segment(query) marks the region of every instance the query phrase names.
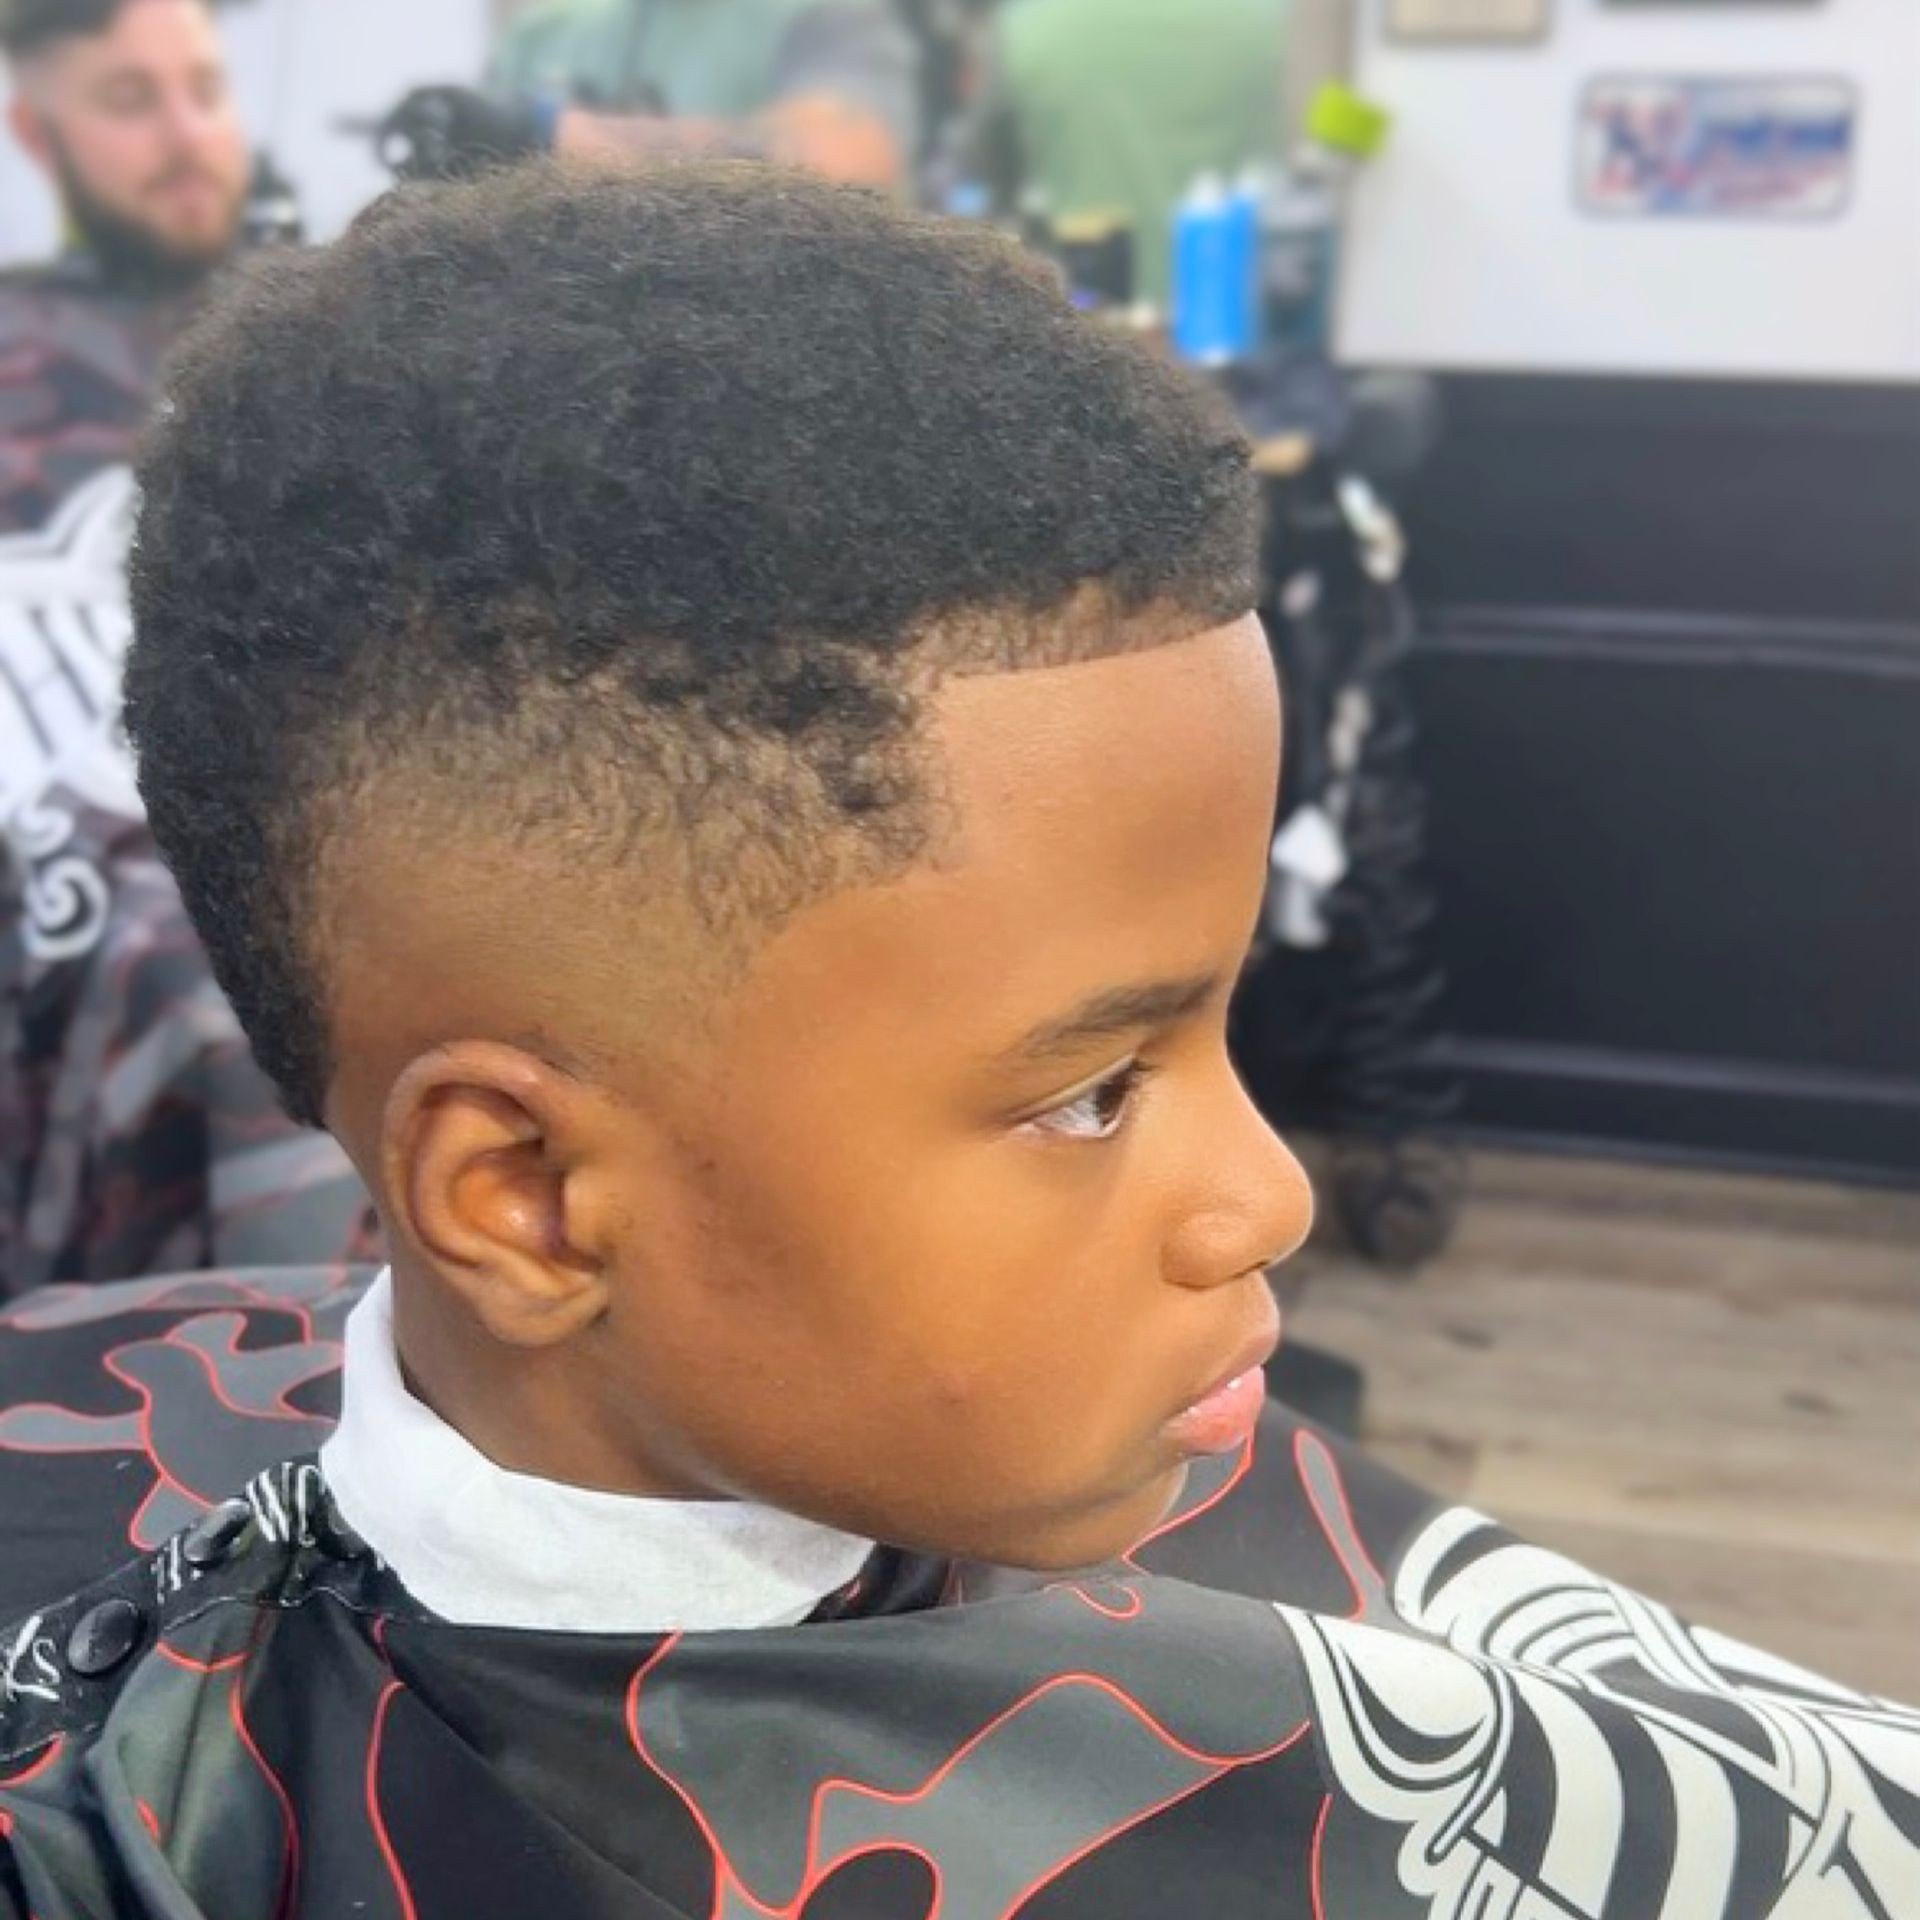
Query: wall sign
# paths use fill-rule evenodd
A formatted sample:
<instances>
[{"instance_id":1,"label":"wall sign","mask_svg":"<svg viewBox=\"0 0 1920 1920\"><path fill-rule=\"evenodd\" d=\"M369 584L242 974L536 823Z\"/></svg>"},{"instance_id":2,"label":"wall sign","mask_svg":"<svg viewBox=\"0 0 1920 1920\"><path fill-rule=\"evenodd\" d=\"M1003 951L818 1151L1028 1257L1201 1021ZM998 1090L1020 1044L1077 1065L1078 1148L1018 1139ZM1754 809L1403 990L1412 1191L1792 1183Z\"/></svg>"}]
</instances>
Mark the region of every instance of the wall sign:
<instances>
[{"instance_id":1,"label":"wall sign","mask_svg":"<svg viewBox=\"0 0 1920 1920\"><path fill-rule=\"evenodd\" d=\"M1536 41L1544 38L1549 21L1550 0L1387 0L1386 29L1392 39L1405 42L1440 44L1463 44Z\"/></svg>"},{"instance_id":2,"label":"wall sign","mask_svg":"<svg viewBox=\"0 0 1920 1920\"><path fill-rule=\"evenodd\" d=\"M1583 211L1613 217L1803 220L1829 220L1843 214L1850 196L1859 106L1852 83L1832 78L1607 77L1591 81L1582 98L1578 131L1577 194Z\"/></svg>"}]
</instances>

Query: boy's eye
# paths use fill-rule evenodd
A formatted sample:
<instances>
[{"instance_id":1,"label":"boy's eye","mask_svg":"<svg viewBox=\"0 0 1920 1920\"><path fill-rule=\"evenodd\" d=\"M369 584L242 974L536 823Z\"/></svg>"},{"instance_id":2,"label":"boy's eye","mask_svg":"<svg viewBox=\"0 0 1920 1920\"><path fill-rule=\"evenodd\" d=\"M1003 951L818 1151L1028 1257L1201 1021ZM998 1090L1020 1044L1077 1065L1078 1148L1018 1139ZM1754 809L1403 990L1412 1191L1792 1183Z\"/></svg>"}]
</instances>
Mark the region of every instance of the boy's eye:
<instances>
[{"instance_id":1,"label":"boy's eye","mask_svg":"<svg viewBox=\"0 0 1920 1920\"><path fill-rule=\"evenodd\" d=\"M1058 1107L1038 1116L1030 1124L1037 1129L1071 1139L1099 1141L1113 1138L1121 1131L1132 1109L1135 1097L1152 1070L1145 1063L1133 1060Z\"/></svg>"}]
</instances>

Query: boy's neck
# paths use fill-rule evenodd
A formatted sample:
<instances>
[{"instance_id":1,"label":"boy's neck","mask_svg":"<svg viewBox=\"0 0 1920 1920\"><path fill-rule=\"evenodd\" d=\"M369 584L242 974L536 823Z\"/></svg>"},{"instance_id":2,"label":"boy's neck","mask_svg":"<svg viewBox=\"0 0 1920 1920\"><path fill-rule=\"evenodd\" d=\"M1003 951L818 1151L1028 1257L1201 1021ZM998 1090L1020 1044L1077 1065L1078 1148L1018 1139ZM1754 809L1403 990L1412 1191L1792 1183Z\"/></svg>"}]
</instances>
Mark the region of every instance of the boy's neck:
<instances>
[{"instance_id":1,"label":"boy's neck","mask_svg":"<svg viewBox=\"0 0 1920 1920\"><path fill-rule=\"evenodd\" d=\"M500 1471L588 1491L636 1499L701 1498L697 1491L648 1472L622 1437L609 1432L598 1417L595 1400L562 1350L506 1346L476 1329L466 1317L440 1310L436 1282L429 1276L404 1272L398 1259L383 1280L390 1344L405 1392Z\"/></svg>"},{"instance_id":2,"label":"boy's neck","mask_svg":"<svg viewBox=\"0 0 1920 1920\"><path fill-rule=\"evenodd\" d=\"M750 1503L661 1499L600 1490L498 1465L407 1388L395 1342L391 1280L384 1275L349 1320L342 1425L322 1453L323 1469L345 1519L384 1558L419 1603L461 1625L642 1634L794 1625L857 1577L873 1550L871 1543Z\"/></svg>"}]
</instances>

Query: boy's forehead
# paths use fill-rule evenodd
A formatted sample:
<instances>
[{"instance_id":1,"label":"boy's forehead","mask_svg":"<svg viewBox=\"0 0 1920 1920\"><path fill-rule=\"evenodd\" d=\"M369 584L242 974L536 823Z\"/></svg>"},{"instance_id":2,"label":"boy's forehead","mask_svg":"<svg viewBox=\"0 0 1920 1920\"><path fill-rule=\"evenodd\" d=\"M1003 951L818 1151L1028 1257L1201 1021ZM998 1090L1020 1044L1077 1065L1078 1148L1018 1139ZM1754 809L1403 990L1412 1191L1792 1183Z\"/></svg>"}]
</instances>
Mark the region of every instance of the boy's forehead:
<instances>
[{"instance_id":1,"label":"boy's forehead","mask_svg":"<svg viewBox=\"0 0 1920 1920\"><path fill-rule=\"evenodd\" d=\"M950 682L934 700L927 729L953 830L939 857L877 886L852 889L805 910L767 944L743 988L742 1018L788 1019L800 1000L847 998L851 1017L874 1021L937 1018L955 1030L1014 1038L1096 987L1142 978L1192 981L1230 964L1249 933L1263 882L1278 762L1278 704L1271 660L1258 621L1251 619L1161 648L1054 669Z\"/></svg>"},{"instance_id":2,"label":"boy's forehead","mask_svg":"<svg viewBox=\"0 0 1920 1920\"><path fill-rule=\"evenodd\" d=\"M1011 864L1063 850L1060 842L1093 834L1120 850L1150 857L1156 850L1155 822L1173 827L1232 803L1250 779L1268 784L1266 765L1278 752L1277 690L1270 652L1258 618L1249 617L1167 645L1053 668L948 682L932 703L926 731L964 841L960 858L985 866L997 853Z\"/></svg>"}]
</instances>

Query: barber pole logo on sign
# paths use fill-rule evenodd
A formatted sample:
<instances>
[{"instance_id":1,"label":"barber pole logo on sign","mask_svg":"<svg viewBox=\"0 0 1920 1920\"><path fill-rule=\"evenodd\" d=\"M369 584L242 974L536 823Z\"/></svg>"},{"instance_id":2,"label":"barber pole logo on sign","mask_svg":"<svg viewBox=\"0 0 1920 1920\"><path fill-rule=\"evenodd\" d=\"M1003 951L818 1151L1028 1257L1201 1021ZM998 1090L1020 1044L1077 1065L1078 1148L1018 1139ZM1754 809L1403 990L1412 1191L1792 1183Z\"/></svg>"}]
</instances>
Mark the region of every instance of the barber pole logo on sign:
<instances>
[{"instance_id":1,"label":"barber pole logo on sign","mask_svg":"<svg viewBox=\"0 0 1920 1920\"><path fill-rule=\"evenodd\" d=\"M1609 217L1800 221L1825 221L1842 216L1849 202L1856 141L1857 99L1852 83L1838 78L1774 79L1659 77L1611 77L1592 81L1583 97L1578 134L1578 197L1584 211Z\"/></svg>"}]
</instances>

